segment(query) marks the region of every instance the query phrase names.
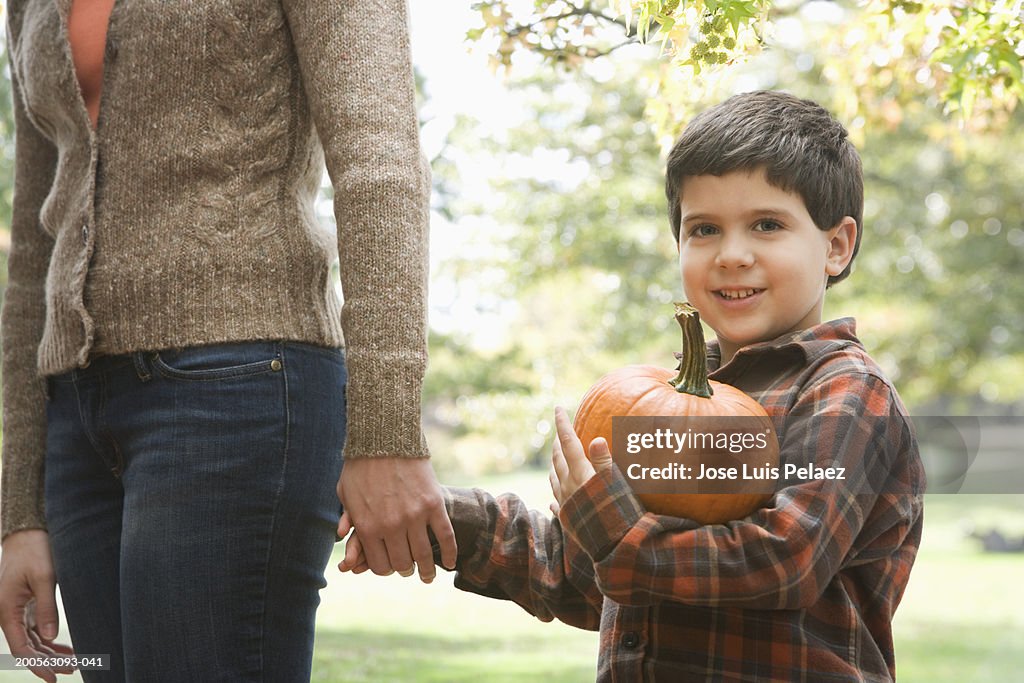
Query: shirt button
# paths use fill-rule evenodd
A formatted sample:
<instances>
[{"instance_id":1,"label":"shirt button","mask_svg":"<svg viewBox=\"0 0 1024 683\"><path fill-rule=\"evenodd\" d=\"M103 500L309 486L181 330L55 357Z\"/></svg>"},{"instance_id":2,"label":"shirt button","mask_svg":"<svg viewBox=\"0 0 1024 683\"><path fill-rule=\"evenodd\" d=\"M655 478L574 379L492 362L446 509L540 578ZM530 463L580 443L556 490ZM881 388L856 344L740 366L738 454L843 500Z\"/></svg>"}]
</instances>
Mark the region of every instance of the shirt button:
<instances>
[{"instance_id":1,"label":"shirt button","mask_svg":"<svg viewBox=\"0 0 1024 683\"><path fill-rule=\"evenodd\" d=\"M83 244L88 244L89 231L88 224L83 224L81 230Z\"/></svg>"},{"instance_id":2,"label":"shirt button","mask_svg":"<svg viewBox=\"0 0 1024 683\"><path fill-rule=\"evenodd\" d=\"M640 643L640 639L639 634L633 631L624 633L621 639L621 644L624 649L635 649Z\"/></svg>"}]
</instances>

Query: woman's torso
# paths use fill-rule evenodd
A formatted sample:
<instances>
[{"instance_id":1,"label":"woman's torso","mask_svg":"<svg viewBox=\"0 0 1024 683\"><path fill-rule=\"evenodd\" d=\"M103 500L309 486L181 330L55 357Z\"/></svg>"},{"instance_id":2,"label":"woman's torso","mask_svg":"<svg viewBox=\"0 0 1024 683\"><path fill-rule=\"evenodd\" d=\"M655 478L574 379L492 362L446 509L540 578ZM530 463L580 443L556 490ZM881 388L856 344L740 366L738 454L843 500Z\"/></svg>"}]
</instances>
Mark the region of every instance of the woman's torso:
<instances>
[{"instance_id":1,"label":"woman's torso","mask_svg":"<svg viewBox=\"0 0 1024 683\"><path fill-rule=\"evenodd\" d=\"M140 0L114 3L104 42L96 36L69 46L67 28L75 29L78 21L102 24L102 7L80 16L69 0L25 0L10 7L11 54L31 120L57 148L59 158L50 190L40 212L41 227L54 238L47 284L47 318L39 355L41 372L50 375L87 362L93 355L233 340L283 338L329 346L341 346L340 305L330 283L329 268L337 253L335 239L320 227L312 209L324 160L302 83L295 47L280 3L274 0L230 0L218 3L194 3L187 0ZM95 98L96 122L87 114L90 96ZM104 45L102 59L97 59L97 45Z\"/></svg>"}]
</instances>

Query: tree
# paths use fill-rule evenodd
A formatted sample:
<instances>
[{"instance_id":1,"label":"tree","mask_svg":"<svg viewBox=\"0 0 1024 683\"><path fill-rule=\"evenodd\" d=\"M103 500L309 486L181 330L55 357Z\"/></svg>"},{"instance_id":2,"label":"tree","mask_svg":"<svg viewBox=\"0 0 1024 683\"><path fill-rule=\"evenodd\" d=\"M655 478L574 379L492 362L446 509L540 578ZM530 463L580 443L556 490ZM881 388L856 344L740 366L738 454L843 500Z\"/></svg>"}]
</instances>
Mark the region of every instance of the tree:
<instances>
[{"instance_id":1,"label":"tree","mask_svg":"<svg viewBox=\"0 0 1024 683\"><path fill-rule=\"evenodd\" d=\"M796 0L514 0L490 0L475 3L484 25L470 31L469 39L488 43L496 66L510 67L518 53L533 53L548 62L571 68L636 42L657 43L668 65L656 74L662 101L674 114L656 119L663 125L687 118L706 87L713 86L725 70L766 50L792 50L790 32L773 29L815 16L841 17L827 34L822 53L827 65L821 72L839 96L830 106L851 120L859 116L876 121L901 116L902 108L923 100L956 115L957 122L976 128L1005 127L1013 110L1024 96L1021 61L1024 56L1024 15L1021 0L932 0L913 2L902 0L869 0L856 6L848 2L807 2Z\"/></svg>"},{"instance_id":2,"label":"tree","mask_svg":"<svg viewBox=\"0 0 1024 683\"><path fill-rule=\"evenodd\" d=\"M477 254L445 266L467 284L498 301L515 302L503 308L501 345L483 352L469 344L432 351L431 381L442 382L449 367L467 377L471 366L479 380L438 387L433 405L450 406L445 415L479 468L487 453L506 453L493 467L513 466L523 459L544 462L550 440L550 408L557 403L573 408L586 388L604 372L629 363L671 364L677 344L668 302L682 295L662 188L665 130L682 124L660 125L651 117L663 98L650 78L652 57L623 50L584 60L572 70L543 69L508 81L526 114L517 128L494 135L481 122L463 121L448 140L453 151L497 162L507 171L491 183L495 196L480 203L459 187L458 169L443 170L452 198L451 215L463 226L486 218L497 245L488 257ZM1018 197L1024 174L1016 158L1024 143L1024 112L1015 111L1000 134L974 128L953 136L941 108L908 102L897 116L878 116L856 128L866 173L865 239L852 276L829 292L825 317L856 316L862 340L895 382L912 412L1020 411L1024 388L1024 280L1014 275L1024 269L1024 213ZM825 77L829 41L818 39L837 28L828 20L806 23L807 46L800 51L771 50L732 69L704 92L721 99L739 84L785 89L826 103L838 99L837 86Z\"/></svg>"}]
</instances>

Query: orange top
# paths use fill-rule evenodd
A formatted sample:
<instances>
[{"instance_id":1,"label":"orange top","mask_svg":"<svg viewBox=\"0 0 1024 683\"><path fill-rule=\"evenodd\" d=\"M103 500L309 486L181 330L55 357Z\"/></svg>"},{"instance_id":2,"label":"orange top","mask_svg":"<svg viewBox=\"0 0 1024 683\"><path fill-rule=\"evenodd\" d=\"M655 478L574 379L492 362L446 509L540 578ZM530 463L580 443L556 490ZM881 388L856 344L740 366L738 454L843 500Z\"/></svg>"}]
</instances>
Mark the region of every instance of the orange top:
<instances>
[{"instance_id":1,"label":"orange top","mask_svg":"<svg viewBox=\"0 0 1024 683\"><path fill-rule=\"evenodd\" d=\"M107 31L110 16L115 0L73 0L68 21L68 35L74 67L86 108L94 129L98 121Z\"/></svg>"}]
</instances>

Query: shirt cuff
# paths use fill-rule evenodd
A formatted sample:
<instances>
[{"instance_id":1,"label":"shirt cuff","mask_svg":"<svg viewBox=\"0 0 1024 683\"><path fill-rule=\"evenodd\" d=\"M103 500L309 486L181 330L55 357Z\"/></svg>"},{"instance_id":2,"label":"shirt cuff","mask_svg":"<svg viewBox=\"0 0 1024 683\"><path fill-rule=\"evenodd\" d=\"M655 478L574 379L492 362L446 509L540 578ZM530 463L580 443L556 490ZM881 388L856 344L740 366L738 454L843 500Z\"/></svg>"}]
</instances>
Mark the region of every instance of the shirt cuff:
<instances>
[{"instance_id":1,"label":"shirt cuff","mask_svg":"<svg viewBox=\"0 0 1024 683\"><path fill-rule=\"evenodd\" d=\"M646 512L619 469L615 465L595 474L565 501L559 512L559 519L564 529L595 563L603 560L638 522Z\"/></svg>"},{"instance_id":2,"label":"shirt cuff","mask_svg":"<svg viewBox=\"0 0 1024 683\"><path fill-rule=\"evenodd\" d=\"M488 530L490 523L486 509L486 501L481 498L487 494L478 489L441 486L445 502L445 506L455 534L458 551L456 570L462 561L472 555L477 550L477 539ZM447 569L442 563L439 544L433 534L428 530L433 552L435 565Z\"/></svg>"}]
</instances>

